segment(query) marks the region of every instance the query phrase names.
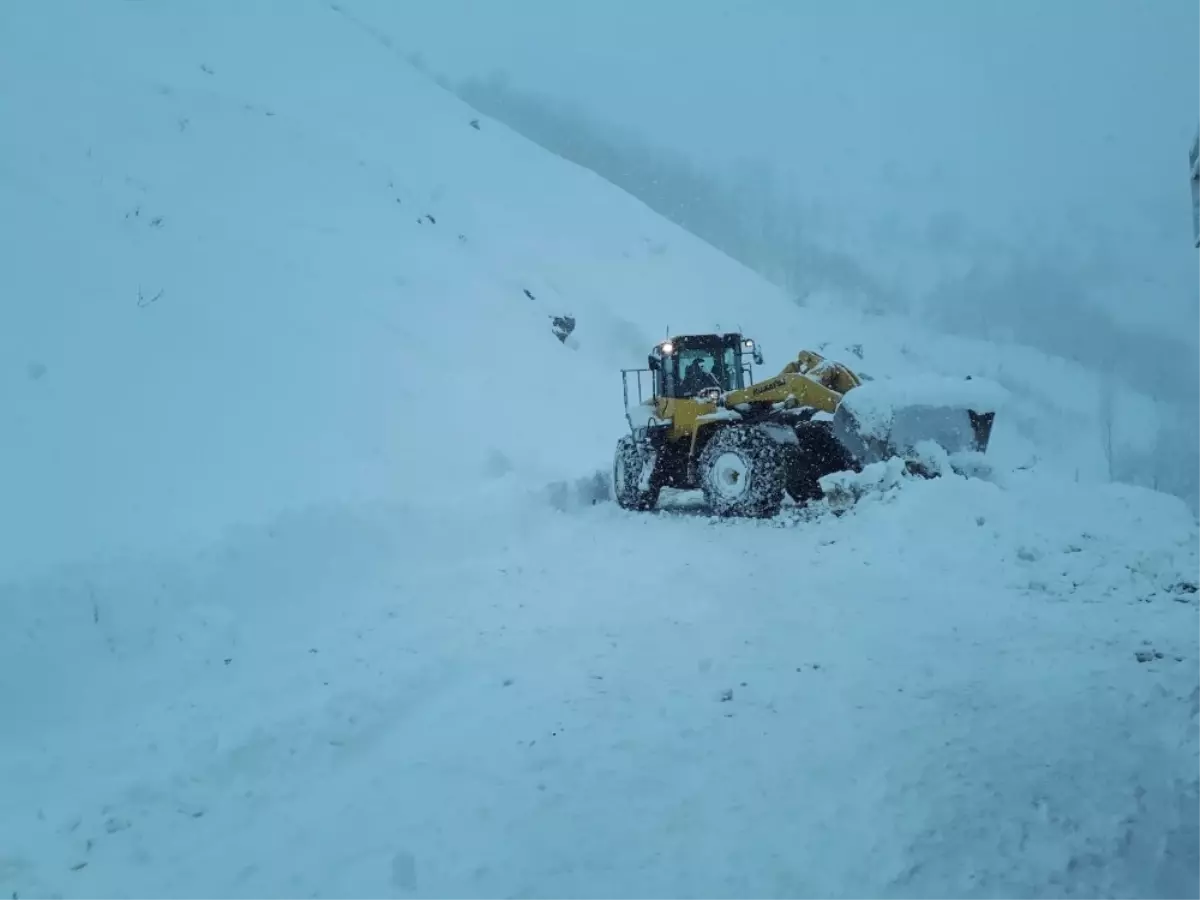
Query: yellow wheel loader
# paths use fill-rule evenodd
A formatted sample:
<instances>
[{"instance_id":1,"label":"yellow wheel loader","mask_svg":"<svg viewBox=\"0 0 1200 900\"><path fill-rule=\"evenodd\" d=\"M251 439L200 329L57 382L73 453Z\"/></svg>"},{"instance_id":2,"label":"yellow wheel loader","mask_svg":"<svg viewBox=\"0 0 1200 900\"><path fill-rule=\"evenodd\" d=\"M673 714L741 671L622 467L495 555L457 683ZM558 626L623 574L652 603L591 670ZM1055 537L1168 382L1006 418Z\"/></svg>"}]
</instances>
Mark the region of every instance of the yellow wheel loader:
<instances>
[{"instance_id":1,"label":"yellow wheel loader","mask_svg":"<svg viewBox=\"0 0 1200 900\"><path fill-rule=\"evenodd\" d=\"M822 498L821 477L840 471L859 471L870 463L900 455L919 474L936 474L922 470L917 449L929 440L949 454L986 452L995 412L969 398L959 403L942 388L930 399L910 390L882 392L843 365L810 351L802 351L775 376L755 382L754 365L762 365L762 353L755 341L734 333L676 336L660 342L649 355L647 368L621 370L630 433L619 439L613 459L613 490L619 506L631 510L654 509L662 489L702 490L710 510L721 516L771 517L779 511L786 493L801 505ZM843 402L862 396L862 403Z\"/></svg>"}]
</instances>

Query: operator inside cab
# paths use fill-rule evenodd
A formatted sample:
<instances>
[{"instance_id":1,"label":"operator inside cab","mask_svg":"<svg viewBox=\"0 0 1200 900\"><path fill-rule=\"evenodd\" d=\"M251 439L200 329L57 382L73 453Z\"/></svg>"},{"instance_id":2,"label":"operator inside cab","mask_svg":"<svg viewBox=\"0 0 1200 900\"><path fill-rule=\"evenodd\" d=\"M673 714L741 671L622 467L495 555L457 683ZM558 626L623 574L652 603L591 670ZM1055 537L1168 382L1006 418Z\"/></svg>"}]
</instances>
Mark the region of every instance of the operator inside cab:
<instances>
[{"instance_id":1,"label":"operator inside cab","mask_svg":"<svg viewBox=\"0 0 1200 900\"><path fill-rule=\"evenodd\" d=\"M715 362L711 356L704 355L695 357L689 361L681 360L682 378L680 385L680 391L685 396L693 396L703 389L717 387L719 383L709 370L706 370L703 364L706 359L711 363Z\"/></svg>"}]
</instances>

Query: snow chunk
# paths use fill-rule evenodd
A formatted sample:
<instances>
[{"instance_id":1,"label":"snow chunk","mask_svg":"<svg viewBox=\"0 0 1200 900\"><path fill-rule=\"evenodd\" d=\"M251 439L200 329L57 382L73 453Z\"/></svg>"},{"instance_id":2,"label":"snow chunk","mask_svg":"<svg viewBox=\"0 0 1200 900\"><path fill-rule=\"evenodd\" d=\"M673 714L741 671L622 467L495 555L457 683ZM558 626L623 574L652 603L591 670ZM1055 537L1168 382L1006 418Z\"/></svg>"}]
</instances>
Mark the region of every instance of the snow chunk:
<instances>
[{"instance_id":1,"label":"snow chunk","mask_svg":"<svg viewBox=\"0 0 1200 900\"><path fill-rule=\"evenodd\" d=\"M785 445L794 445L798 444L798 440L795 430L788 426L777 423L765 423L759 426L759 427L773 438L777 443Z\"/></svg>"},{"instance_id":2,"label":"snow chunk","mask_svg":"<svg viewBox=\"0 0 1200 900\"><path fill-rule=\"evenodd\" d=\"M704 415L697 416L696 423L704 423L720 421L737 421L743 418L741 414L733 409L723 408Z\"/></svg>"},{"instance_id":3,"label":"snow chunk","mask_svg":"<svg viewBox=\"0 0 1200 900\"><path fill-rule=\"evenodd\" d=\"M953 471L950 456L942 446L931 440L919 441L914 448L915 461L925 469L929 474L945 475Z\"/></svg>"},{"instance_id":4,"label":"snow chunk","mask_svg":"<svg viewBox=\"0 0 1200 900\"><path fill-rule=\"evenodd\" d=\"M864 467L861 472L843 471L823 476L819 480L820 487L836 507L847 501L856 501L871 493L882 493L898 486L908 475L905 462L896 456L889 459L873 463Z\"/></svg>"}]
</instances>

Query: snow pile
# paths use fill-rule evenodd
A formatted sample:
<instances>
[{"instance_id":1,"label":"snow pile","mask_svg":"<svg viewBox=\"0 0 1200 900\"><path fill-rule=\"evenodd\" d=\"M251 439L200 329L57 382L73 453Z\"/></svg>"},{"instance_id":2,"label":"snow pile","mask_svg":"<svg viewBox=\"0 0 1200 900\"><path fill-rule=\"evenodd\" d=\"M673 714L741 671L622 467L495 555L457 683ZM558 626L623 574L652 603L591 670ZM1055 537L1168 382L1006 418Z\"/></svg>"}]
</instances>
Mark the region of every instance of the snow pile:
<instances>
[{"instance_id":1,"label":"snow pile","mask_svg":"<svg viewBox=\"0 0 1200 900\"><path fill-rule=\"evenodd\" d=\"M898 487L908 475L904 460L893 455L887 459L873 462L863 467L861 471L845 471L832 473L821 477L819 483L829 503L836 508L846 508L870 493L889 491Z\"/></svg>"},{"instance_id":2,"label":"snow pile","mask_svg":"<svg viewBox=\"0 0 1200 900\"><path fill-rule=\"evenodd\" d=\"M948 453L943 445L931 440L916 441L909 453L902 457L893 455L867 464L859 471L841 471L822 476L819 481L829 507L846 510L867 495L885 493L897 489L909 480L933 477L961 477L992 481L997 479L997 473L985 454L973 451L963 451Z\"/></svg>"}]
</instances>

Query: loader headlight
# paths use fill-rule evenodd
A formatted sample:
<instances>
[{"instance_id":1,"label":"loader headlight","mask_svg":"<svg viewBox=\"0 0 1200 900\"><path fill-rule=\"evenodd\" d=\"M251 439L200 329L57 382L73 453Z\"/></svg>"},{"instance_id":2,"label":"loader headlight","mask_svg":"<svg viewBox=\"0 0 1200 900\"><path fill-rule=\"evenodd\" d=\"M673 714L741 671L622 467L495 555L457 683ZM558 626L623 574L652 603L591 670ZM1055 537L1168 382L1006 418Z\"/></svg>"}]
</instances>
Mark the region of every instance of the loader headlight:
<instances>
[{"instance_id":1,"label":"loader headlight","mask_svg":"<svg viewBox=\"0 0 1200 900\"><path fill-rule=\"evenodd\" d=\"M761 350L752 339L743 339L742 344L744 351L750 353L755 363L759 365L763 365L763 358Z\"/></svg>"},{"instance_id":2,"label":"loader headlight","mask_svg":"<svg viewBox=\"0 0 1200 900\"><path fill-rule=\"evenodd\" d=\"M663 355L669 355L673 353L674 347L673 342L667 341L660 345L660 349Z\"/></svg>"}]
</instances>

